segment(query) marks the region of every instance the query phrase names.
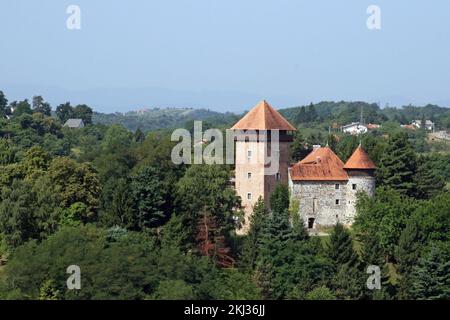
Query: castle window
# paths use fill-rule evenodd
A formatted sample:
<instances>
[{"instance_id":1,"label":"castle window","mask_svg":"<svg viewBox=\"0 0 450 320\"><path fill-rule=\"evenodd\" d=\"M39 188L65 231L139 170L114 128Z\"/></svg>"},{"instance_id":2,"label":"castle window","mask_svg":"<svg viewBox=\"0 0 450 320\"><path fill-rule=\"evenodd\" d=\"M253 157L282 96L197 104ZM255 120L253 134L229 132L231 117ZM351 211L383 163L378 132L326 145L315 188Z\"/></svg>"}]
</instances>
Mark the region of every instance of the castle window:
<instances>
[{"instance_id":1,"label":"castle window","mask_svg":"<svg viewBox=\"0 0 450 320\"><path fill-rule=\"evenodd\" d=\"M340 201L339 199L335 199L335 204L338 205L339 205Z\"/></svg>"},{"instance_id":2,"label":"castle window","mask_svg":"<svg viewBox=\"0 0 450 320\"><path fill-rule=\"evenodd\" d=\"M252 175L252 173L250 172L247 173L247 178L250 179L251 179Z\"/></svg>"},{"instance_id":3,"label":"castle window","mask_svg":"<svg viewBox=\"0 0 450 320\"><path fill-rule=\"evenodd\" d=\"M356 190L356 184L352 184L352 189L355 190Z\"/></svg>"},{"instance_id":4,"label":"castle window","mask_svg":"<svg viewBox=\"0 0 450 320\"><path fill-rule=\"evenodd\" d=\"M249 161L251 160L252 156L252 150L247 150L247 157Z\"/></svg>"},{"instance_id":5,"label":"castle window","mask_svg":"<svg viewBox=\"0 0 450 320\"><path fill-rule=\"evenodd\" d=\"M281 177L280 173L278 173L280 172L276 173L276 180L279 181L280 181Z\"/></svg>"},{"instance_id":6,"label":"castle window","mask_svg":"<svg viewBox=\"0 0 450 320\"><path fill-rule=\"evenodd\" d=\"M314 218L309 218L308 221L308 228L310 229L314 228L314 224L315 220Z\"/></svg>"},{"instance_id":7,"label":"castle window","mask_svg":"<svg viewBox=\"0 0 450 320\"><path fill-rule=\"evenodd\" d=\"M338 190L339 190L340 186L339 184L335 184L335 189Z\"/></svg>"},{"instance_id":8,"label":"castle window","mask_svg":"<svg viewBox=\"0 0 450 320\"><path fill-rule=\"evenodd\" d=\"M315 213L317 209L317 198L313 198L313 213Z\"/></svg>"},{"instance_id":9,"label":"castle window","mask_svg":"<svg viewBox=\"0 0 450 320\"><path fill-rule=\"evenodd\" d=\"M248 200L252 200L252 193L248 192L250 193L247 193L247 198Z\"/></svg>"}]
</instances>

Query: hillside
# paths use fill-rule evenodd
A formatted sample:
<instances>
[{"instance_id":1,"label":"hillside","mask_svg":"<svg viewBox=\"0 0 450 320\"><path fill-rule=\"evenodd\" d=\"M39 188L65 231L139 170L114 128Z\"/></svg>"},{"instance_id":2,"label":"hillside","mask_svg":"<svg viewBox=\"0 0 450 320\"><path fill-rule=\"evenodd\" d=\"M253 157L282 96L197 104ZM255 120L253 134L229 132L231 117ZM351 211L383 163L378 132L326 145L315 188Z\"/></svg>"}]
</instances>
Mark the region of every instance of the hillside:
<instances>
[{"instance_id":1,"label":"hillside","mask_svg":"<svg viewBox=\"0 0 450 320\"><path fill-rule=\"evenodd\" d=\"M169 128L184 127L189 121L199 120L206 121L211 124L218 126L232 122L238 117L231 113L220 113L205 109L179 108L152 108L137 111L133 111L125 113L116 113L110 114L94 113L92 119L94 123L109 125L110 124L120 124L130 130L134 131L139 128L144 131L148 131Z\"/></svg>"},{"instance_id":2,"label":"hillside","mask_svg":"<svg viewBox=\"0 0 450 320\"><path fill-rule=\"evenodd\" d=\"M348 102L344 101L336 102L325 101L307 106L300 106L289 108L279 109L280 113L293 124L305 128L317 128L326 129L330 126L335 127L360 120L362 108L364 122L382 124L389 121L396 122L400 124L409 124L413 120L424 117L436 123L436 129L450 130L450 109L434 105L428 105L423 107L415 106L405 106L401 108L388 107L380 108L377 104L362 102ZM120 124L130 130L134 131L138 128L145 131L171 128L184 127L189 122L196 120L206 121L210 125L220 127L232 126L241 116L230 112L221 113L205 109L179 108L152 108L138 111L133 111L125 113L114 113L110 114L94 113L92 119L94 123L107 124Z\"/></svg>"}]
</instances>

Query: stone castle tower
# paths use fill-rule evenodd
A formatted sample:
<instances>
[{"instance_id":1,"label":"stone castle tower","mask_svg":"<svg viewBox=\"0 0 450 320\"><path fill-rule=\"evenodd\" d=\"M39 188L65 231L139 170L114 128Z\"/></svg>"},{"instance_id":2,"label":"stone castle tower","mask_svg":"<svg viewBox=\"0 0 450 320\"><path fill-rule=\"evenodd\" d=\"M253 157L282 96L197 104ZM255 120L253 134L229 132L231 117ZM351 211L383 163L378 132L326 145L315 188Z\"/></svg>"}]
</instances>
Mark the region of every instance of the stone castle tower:
<instances>
[{"instance_id":1,"label":"stone castle tower","mask_svg":"<svg viewBox=\"0 0 450 320\"><path fill-rule=\"evenodd\" d=\"M352 223L356 212L355 205L357 200L356 195L358 190L366 192L369 196L373 196L375 192L375 171L376 167L360 144L349 159L348 159L343 168L347 172L348 178L347 189L347 199L346 222Z\"/></svg>"},{"instance_id":2,"label":"stone castle tower","mask_svg":"<svg viewBox=\"0 0 450 320\"><path fill-rule=\"evenodd\" d=\"M236 139L235 180L235 186L237 194L241 197L245 215L245 221L242 229L238 233L247 233L249 225L248 222L254 206L260 196L263 198L267 207L269 206L269 198L270 194L278 183L288 184L289 143L293 140L290 132L297 130L273 108L265 101L261 101L230 129L236 132L244 132L244 137ZM273 143L277 132L278 134L278 143ZM269 165L267 155L272 160ZM273 159L277 159L277 163L273 163Z\"/></svg>"}]
</instances>

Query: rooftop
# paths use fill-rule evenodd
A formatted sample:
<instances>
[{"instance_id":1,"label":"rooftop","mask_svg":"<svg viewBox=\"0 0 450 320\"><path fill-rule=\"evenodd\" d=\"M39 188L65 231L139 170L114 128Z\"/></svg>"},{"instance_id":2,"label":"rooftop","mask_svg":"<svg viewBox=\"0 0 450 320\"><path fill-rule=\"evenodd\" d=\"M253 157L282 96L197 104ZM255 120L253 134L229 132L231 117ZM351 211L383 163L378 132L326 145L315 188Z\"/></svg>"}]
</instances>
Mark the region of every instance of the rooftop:
<instances>
[{"instance_id":1,"label":"rooftop","mask_svg":"<svg viewBox=\"0 0 450 320\"><path fill-rule=\"evenodd\" d=\"M348 180L348 176L347 169L376 169L375 165L361 146L356 149L345 165L339 157L328 147L320 147L314 150L302 160L291 167L290 175L292 180L297 181L344 181Z\"/></svg>"},{"instance_id":2,"label":"rooftop","mask_svg":"<svg viewBox=\"0 0 450 320\"><path fill-rule=\"evenodd\" d=\"M264 100L259 103L253 108L241 119L230 129L235 130L279 130L294 131L297 129L289 123L284 117Z\"/></svg>"},{"instance_id":3,"label":"rooftop","mask_svg":"<svg viewBox=\"0 0 450 320\"><path fill-rule=\"evenodd\" d=\"M74 128L78 128L83 126L84 124L82 119L75 119L71 118L73 119L69 119L65 122L64 127Z\"/></svg>"},{"instance_id":4,"label":"rooftop","mask_svg":"<svg viewBox=\"0 0 450 320\"><path fill-rule=\"evenodd\" d=\"M302 180L341 181L349 180L347 173L344 169L344 164L338 156L328 147L321 147L314 150L302 160L291 167L291 180Z\"/></svg>"},{"instance_id":5,"label":"rooftop","mask_svg":"<svg viewBox=\"0 0 450 320\"><path fill-rule=\"evenodd\" d=\"M358 147L347 161L344 166L344 169L376 169L376 166L362 147L360 144Z\"/></svg>"}]
</instances>

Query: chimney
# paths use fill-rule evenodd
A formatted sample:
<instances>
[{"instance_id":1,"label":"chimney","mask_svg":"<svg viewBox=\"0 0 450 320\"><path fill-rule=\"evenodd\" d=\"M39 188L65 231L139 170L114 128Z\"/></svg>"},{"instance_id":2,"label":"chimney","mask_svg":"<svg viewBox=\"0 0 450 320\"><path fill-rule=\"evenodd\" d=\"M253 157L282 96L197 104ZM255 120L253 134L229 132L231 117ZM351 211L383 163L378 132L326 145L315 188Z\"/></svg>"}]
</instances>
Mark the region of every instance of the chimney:
<instances>
[{"instance_id":1,"label":"chimney","mask_svg":"<svg viewBox=\"0 0 450 320\"><path fill-rule=\"evenodd\" d=\"M313 151L317 150L317 149L321 148L321 145L313 145Z\"/></svg>"}]
</instances>

